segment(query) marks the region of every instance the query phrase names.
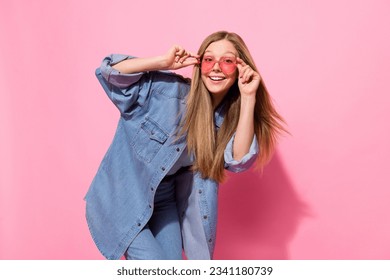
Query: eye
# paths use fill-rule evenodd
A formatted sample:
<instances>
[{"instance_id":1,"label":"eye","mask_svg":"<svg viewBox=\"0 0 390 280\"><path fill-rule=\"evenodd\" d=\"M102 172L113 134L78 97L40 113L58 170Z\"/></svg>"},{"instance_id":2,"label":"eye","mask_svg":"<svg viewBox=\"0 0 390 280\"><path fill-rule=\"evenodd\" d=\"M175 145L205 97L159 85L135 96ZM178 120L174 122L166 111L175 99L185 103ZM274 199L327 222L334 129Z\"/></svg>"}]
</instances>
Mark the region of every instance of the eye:
<instances>
[{"instance_id":1,"label":"eye","mask_svg":"<svg viewBox=\"0 0 390 280\"><path fill-rule=\"evenodd\" d=\"M209 63L215 60L213 59L215 58L209 57L204 57L203 60L204 62Z\"/></svg>"},{"instance_id":2,"label":"eye","mask_svg":"<svg viewBox=\"0 0 390 280\"><path fill-rule=\"evenodd\" d=\"M226 64L234 64L235 63L235 59L234 58L224 57L226 58L222 58L222 61Z\"/></svg>"}]
</instances>

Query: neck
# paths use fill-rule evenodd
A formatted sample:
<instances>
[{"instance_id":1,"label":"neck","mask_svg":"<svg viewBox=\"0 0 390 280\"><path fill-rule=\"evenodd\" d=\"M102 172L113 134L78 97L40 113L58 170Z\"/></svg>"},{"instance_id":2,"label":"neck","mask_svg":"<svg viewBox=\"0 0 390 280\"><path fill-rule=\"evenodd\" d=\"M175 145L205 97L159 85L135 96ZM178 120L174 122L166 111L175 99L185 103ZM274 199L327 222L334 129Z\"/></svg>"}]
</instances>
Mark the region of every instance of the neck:
<instances>
[{"instance_id":1,"label":"neck","mask_svg":"<svg viewBox=\"0 0 390 280\"><path fill-rule=\"evenodd\" d=\"M210 94L211 96L212 103L214 111L217 107L218 107L224 98L226 94L227 93L222 93L224 94L219 94L213 95L215 94Z\"/></svg>"}]
</instances>

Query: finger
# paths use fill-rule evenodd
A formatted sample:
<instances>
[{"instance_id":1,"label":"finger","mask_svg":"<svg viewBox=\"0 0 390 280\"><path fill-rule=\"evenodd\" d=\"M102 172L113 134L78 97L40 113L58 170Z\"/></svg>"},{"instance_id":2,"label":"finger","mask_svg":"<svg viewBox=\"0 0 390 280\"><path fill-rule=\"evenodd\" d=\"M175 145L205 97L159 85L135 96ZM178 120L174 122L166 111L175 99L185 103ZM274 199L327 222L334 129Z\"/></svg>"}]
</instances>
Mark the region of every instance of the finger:
<instances>
[{"instance_id":1,"label":"finger","mask_svg":"<svg viewBox=\"0 0 390 280\"><path fill-rule=\"evenodd\" d=\"M199 64L199 60L197 58L191 57L189 57L181 63L175 63L173 69L178 69L189 66Z\"/></svg>"},{"instance_id":2,"label":"finger","mask_svg":"<svg viewBox=\"0 0 390 280\"><path fill-rule=\"evenodd\" d=\"M176 45L175 44L172 48L173 55L175 58L175 62L179 61L179 57L180 58L177 54L180 50L180 46Z\"/></svg>"},{"instance_id":3,"label":"finger","mask_svg":"<svg viewBox=\"0 0 390 280\"><path fill-rule=\"evenodd\" d=\"M181 57L180 56L179 63L183 63L189 56L190 58L190 54L186 52L185 51Z\"/></svg>"},{"instance_id":4,"label":"finger","mask_svg":"<svg viewBox=\"0 0 390 280\"><path fill-rule=\"evenodd\" d=\"M187 54L188 53L184 50L186 49L180 49L176 54L181 57Z\"/></svg>"},{"instance_id":5,"label":"finger","mask_svg":"<svg viewBox=\"0 0 390 280\"><path fill-rule=\"evenodd\" d=\"M198 59L200 58L200 55L196 53L192 53L191 51L190 56Z\"/></svg>"},{"instance_id":6,"label":"finger","mask_svg":"<svg viewBox=\"0 0 390 280\"><path fill-rule=\"evenodd\" d=\"M251 69L250 65L246 64L245 61L238 57L237 58L237 67L239 71L239 74L240 82L244 84L252 82L254 80L261 80L261 76L252 68Z\"/></svg>"},{"instance_id":7,"label":"finger","mask_svg":"<svg viewBox=\"0 0 390 280\"><path fill-rule=\"evenodd\" d=\"M256 72L251 68L251 67L247 66L243 68L246 70L243 70L243 72L240 78L242 83L250 83L255 77Z\"/></svg>"},{"instance_id":8,"label":"finger","mask_svg":"<svg viewBox=\"0 0 390 280\"><path fill-rule=\"evenodd\" d=\"M239 77L241 77L243 72L248 65L240 58L238 56L236 60L237 62L237 66L239 73Z\"/></svg>"},{"instance_id":9,"label":"finger","mask_svg":"<svg viewBox=\"0 0 390 280\"><path fill-rule=\"evenodd\" d=\"M183 66L187 66L199 64L199 60L197 58L193 57L189 57L185 59L182 63Z\"/></svg>"},{"instance_id":10,"label":"finger","mask_svg":"<svg viewBox=\"0 0 390 280\"><path fill-rule=\"evenodd\" d=\"M241 58L237 57L236 59L237 63L237 67L239 70L246 66L247 65Z\"/></svg>"},{"instance_id":11,"label":"finger","mask_svg":"<svg viewBox=\"0 0 390 280\"><path fill-rule=\"evenodd\" d=\"M182 56L185 51L184 48L178 45L176 45L174 46L175 50L175 62L178 62L179 60Z\"/></svg>"},{"instance_id":12,"label":"finger","mask_svg":"<svg viewBox=\"0 0 390 280\"><path fill-rule=\"evenodd\" d=\"M200 55L196 54L194 54L190 52L185 51L179 61L181 63L183 63L186 59L191 58L193 58L197 60L198 61L199 61Z\"/></svg>"},{"instance_id":13,"label":"finger","mask_svg":"<svg viewBox=\"0 0 390 280\"><path fill-rule=\"evenodd\" d=\"M246 66L240 66L239 71L239 76L240 78L246 80L244 79L247 75L248 71L252 70L251 69L249 65L244 65Z\"/></svg>"},{"instance_id":14,"label":"finger","mask_svg":"<svg viewBox=\"0 0 390 280\"><path fill-rule=\"evenodd\" d=\"M250 82L252 80L253 74L254 72L252 68L248 68L244 73L244 76L243 76L246 83Z\"/></svg>"}]
</instances>

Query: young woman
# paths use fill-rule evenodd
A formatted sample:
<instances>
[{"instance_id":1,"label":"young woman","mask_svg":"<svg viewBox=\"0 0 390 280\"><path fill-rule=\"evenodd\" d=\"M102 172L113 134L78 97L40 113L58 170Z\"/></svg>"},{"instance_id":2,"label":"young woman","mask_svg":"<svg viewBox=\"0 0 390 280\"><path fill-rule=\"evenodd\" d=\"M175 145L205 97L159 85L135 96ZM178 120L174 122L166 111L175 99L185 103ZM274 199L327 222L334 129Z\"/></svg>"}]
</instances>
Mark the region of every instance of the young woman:
<instances>
[{"instance_id":1,"label":"young woman","mask_svg":"<svg viewBox=\"0 0 390 280\"><path fill-rule=\"evenodd\" d=\"M237 34L220 31L212 34L205 39L196 55L179 46L174 46L165 54L157 57L137 58L121 55L111 55L105 58L96 75L106 93L119 110L121 115L113 141L103 160L86 196L87 205L86 214L91 234L99 250L107 259L120 259L124 254L127 259L181 259L183 248L187 259L212 259L216 235L218 183L223 182L225 169L235 172L245 171L256 161L260 169L270 158L275 146L278 133L284 130L283 121L272 105L271 99L244 42ZM194 66L192 81L166 70L173 70L189 66Z\"/></svg>"}]
</instances>

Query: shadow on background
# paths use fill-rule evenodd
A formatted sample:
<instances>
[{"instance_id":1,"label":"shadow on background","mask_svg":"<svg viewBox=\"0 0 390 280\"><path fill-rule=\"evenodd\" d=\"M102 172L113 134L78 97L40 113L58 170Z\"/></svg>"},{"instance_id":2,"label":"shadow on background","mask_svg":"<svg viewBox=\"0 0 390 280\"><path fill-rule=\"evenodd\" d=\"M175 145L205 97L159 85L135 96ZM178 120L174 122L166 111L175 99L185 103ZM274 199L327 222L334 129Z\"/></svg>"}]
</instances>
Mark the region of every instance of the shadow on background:
<instances>
[{"instance_id":1,"label":"shadow on background","mask_svg":"<svg viewBox=\"0 0 390 280\"><path fill-rule=\"evenodd\" d=\"M263 174L253 170L237 174L230 174L226 183L220 186L219 193L219 212L216 249L213 259L289 259L288 245L293 238L302 219L309 216L309 210L307 206L298 196L284 169L279 154L275 153L274 157L264 169Z\"/></svg>"}]
</instances>

